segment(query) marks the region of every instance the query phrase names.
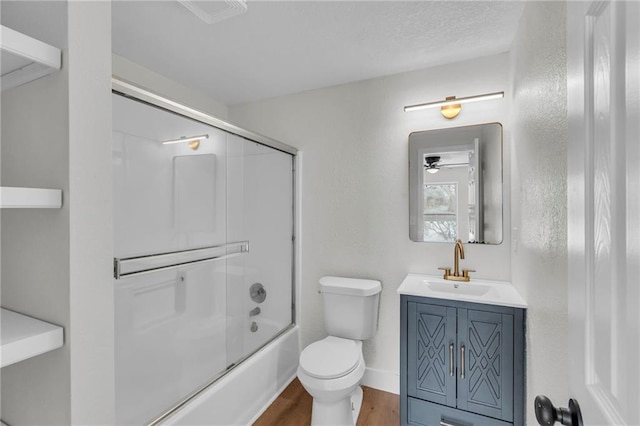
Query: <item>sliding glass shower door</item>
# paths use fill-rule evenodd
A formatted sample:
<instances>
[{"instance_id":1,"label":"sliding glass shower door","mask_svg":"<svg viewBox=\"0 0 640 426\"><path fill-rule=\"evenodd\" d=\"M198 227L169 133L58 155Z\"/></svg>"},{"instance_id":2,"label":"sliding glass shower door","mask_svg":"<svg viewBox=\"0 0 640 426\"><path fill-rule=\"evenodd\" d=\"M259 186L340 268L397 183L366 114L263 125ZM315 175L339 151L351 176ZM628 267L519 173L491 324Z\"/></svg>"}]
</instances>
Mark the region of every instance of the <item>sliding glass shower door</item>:
<instances>
[{"instance_id":1,"label":"sliding glass shower door","mask_svg":"<svg viewBox=\"0 0 640 426\"><path fill-rule=\"evenodd\" d=\"M116 322L116 424L139 424L151 422L209 384L227 370L273 338L293 322L292 264L293 198L293 156L177 114L113 94L113 156L115 220L114 282Z\"/></svg>"}]
</instances>

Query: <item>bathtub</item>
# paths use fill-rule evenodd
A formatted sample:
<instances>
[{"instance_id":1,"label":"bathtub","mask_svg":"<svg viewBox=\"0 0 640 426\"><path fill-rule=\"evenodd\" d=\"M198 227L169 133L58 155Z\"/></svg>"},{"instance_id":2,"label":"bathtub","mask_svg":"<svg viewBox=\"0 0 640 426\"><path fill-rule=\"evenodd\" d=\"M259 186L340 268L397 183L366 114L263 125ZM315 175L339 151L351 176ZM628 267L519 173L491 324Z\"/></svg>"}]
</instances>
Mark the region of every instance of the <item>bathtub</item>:
<instances>
[{"instance_id":1,"label":"bathtub","mask_svg":"<svg viewBox=\"0 0 640 426\"><path fill-rule=\"evenodd\" d=\"M165 425L245 425L253 423L295 377L299 356L299 327L294 325L230 371L212 385L193 398L160 424Z\"/></svg>"}]
</instances>

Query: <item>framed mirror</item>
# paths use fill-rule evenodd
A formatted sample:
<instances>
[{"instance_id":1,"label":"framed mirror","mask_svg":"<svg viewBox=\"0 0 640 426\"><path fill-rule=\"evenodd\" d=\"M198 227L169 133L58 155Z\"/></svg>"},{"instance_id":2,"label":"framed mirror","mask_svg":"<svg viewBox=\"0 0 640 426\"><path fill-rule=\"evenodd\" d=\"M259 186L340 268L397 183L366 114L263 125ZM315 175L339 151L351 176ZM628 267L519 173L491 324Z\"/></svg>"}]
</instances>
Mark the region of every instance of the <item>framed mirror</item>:
<instances>
[{"instance_id":1,"label":"framed mirror","mask_svg":"<svg viewBox=\"0 0 640 426\"><path fill-rule=\"evenodd\" d=\"M502 161L503 130L501 123L489 123L478 125L416 132L409 134L409 231L411 240L418 242L454 242L458 239L468 243L491 244L501 244L503 237L503 184Z\"/></svg>"}]
</instances>

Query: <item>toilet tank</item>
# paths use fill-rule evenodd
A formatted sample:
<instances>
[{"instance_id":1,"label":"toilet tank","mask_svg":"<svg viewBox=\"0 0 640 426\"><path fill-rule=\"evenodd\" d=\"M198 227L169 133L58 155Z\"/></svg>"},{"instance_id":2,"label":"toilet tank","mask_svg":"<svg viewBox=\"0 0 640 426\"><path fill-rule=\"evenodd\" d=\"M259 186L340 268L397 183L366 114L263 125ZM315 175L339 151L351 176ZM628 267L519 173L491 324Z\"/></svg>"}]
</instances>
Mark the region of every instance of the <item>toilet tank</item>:
<instances>
[{"instance_id":1,"label":"toilet tank","mask_svg":"<svg viewBox=\"0 0 640 426\"><path fill-rule=\"evenodd\" d=\"M344 338L358 340L365 340L374 336L377 328L377 320L381 282L374 280L348 278L328 276L320 279L319 286L323 301L325 330L329 335Z\"/></svg>"}]
</instances>

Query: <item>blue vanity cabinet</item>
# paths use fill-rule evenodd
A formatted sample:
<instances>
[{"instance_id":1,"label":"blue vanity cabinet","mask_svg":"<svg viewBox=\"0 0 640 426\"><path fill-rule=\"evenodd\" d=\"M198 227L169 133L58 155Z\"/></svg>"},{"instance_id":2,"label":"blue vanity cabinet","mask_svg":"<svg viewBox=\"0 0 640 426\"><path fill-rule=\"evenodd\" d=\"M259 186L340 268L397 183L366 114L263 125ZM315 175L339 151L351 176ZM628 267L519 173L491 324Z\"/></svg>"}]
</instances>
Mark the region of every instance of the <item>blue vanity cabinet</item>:
<instances>
[{"instance_id":1,"label":"blue vanity cabinet","mask_svg":"<svg viewBox=\"0 0 640 426\"><path fill-rule=\"evenodd\" d=\"M447 425L524 425L524 309L402 295L401 300L401 424L434 426Z\"/></svg>"}]
</instances>

